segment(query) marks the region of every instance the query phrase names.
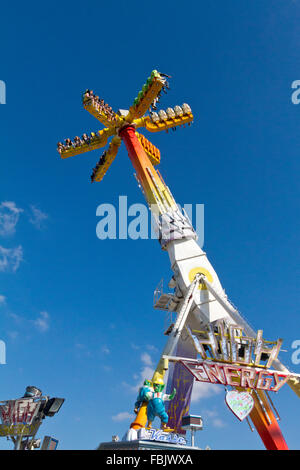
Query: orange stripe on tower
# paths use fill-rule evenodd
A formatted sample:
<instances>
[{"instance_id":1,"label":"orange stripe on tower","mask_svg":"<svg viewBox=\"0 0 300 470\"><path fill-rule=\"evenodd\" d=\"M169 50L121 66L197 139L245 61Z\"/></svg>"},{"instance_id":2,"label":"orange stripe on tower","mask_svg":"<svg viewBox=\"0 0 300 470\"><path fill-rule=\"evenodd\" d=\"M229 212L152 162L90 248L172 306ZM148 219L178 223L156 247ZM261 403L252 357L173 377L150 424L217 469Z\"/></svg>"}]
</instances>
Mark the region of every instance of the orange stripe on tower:
<instances>
[{"instance_id":1,"label":"orange stripe on tower","mask_svg":"<svg viewBox=\"0 0 300 470\"><path fill-rule=\"evenodd\" d=\"M147 201L149 205L156 205L157 202L156 198L161 199L156 187L159 188L162 193L165 189L165 187L148 157L135 133L135 129L131 124L123 128L119 131L119 135L125 143L129 157L135 170L136 170L137 176L144 190ZM155 181L155 185L149 173L149 169Z\"/></svg>"},{"instance_id":2,"label":"orange stripe on tower","mask_svg":"<svg viewBox=\"0 0 300 470\"><path fill-rule=\"evenodd\" d=\"M250 414L250 417L266 448L268 450L288 450L288 447L282 433L277 420L276 419L265 394L263 391L258 391L252 393L255 404L253 409ZM266 412L269 418L269 421L267 417Z\"/></svg>"}]
</instances>

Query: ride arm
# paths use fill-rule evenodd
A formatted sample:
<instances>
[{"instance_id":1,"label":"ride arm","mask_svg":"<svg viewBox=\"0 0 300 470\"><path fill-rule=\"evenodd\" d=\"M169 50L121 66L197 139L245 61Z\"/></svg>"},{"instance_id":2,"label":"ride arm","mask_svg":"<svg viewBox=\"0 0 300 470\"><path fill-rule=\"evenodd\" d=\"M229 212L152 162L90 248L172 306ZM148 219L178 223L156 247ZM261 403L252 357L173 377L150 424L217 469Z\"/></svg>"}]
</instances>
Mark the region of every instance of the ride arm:
<instances>
[{"instance_id":1,"label":"ride arm","mask_svg":"<svg viewBox=\"0 0 300 470\"><path fill-rule=\"evenodd\" d=\"M158 96L163 88L164 88L166 83L166 79L158 72L155 69L151 74L146 83L138 94L137 98L134 101L133 105L130 107L129 112L126 117L126 121L130 123L135 119L141 118L147 111L153 102Z\"/></svg>"},{"instance_id":2,"label":"ride arm","mask_svg":"<svg viewBox=\"0 0 300 470\"><path fill-rule=\"evenodd\" d=\"M69 146L65 145L58 147L58 151L63 159L77 155L104 147L107 144L108 138L114 134L113 130L109 128L104 129L94 133L89 138L88 143L80 138L80 142L76 144L70 139L71 143Z\"/></svg>"}]
</instances>

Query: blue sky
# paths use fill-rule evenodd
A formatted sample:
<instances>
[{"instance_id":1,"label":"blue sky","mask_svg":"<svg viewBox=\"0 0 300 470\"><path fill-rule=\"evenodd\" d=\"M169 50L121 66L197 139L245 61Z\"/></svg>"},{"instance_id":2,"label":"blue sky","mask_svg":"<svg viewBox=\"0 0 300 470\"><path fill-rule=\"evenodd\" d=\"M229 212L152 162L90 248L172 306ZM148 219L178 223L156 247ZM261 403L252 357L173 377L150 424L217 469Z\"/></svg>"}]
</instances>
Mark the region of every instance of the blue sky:
<instances>
[{"instance_id":1,"label":"blue sky","mask_svg":"<svg viewBox=\"0 0 300 470\"><path fill-rule=\"evenodd\" d=\"M90 87L115 109L128 108L153 68L171 75L171 89L160 102L161 109L185 102L191 105L195 118L193 126L173 133L146 136L162 151L160 170L178 203L205 204L205 249L229 297L255 328L263 330L267 339L284 338L281 360L299 374L300 365L292 364L292 343L300 337L299 306L299 130L300 106L291 103L292 82L299 79L300 2L296 0L189 2L185 4L167 0L157 6L148 2L99 2L87 0L83 3L62 1L58 3L11 2L1 7L1 57L0 78L7 86L6 105L0 105L1 178L0 201L0 337L7 345L7 363L0 366L1 400L21 396L29 383L39 386L45 394L65 397L66 401L58 416L45 420L40 435L49 434L59 439L61 449L92 449L115 434L123 435L129 425L138 385L155 365L164 344L164 314L152 309L152 293L162 277L167 283L171 274L167 253L162 252L156 240L99 240L96 236L96 208L103 203L118 205L119 195L127 195L129 204L144 202L133 175L124 145L102 183L90 185L89 175L101 152L95 152L63 161L56 152L56 141L102 128L81 106L81 92ZM203 416L205 429L195 438L199 447L209 445L214 449L259 449L264 448L256 432L251 433L246 423L239 423L224 404L224 388L216 386L195 393L191 411ZM299 449L298 424L300 417L299 398L286 386L273 398L282 418L281 426L290 449ZM10 448L4 437L0 442L0 448Z\"/></svg>"}]
</instances>

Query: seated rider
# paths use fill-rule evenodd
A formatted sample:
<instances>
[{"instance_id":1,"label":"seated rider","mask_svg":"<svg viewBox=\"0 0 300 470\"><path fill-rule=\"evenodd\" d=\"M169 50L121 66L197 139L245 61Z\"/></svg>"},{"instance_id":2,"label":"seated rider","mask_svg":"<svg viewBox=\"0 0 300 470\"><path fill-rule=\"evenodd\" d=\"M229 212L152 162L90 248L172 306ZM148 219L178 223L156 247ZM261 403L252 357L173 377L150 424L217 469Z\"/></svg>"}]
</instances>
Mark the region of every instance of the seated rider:
<instances>
[{"instance_id":1,"label":"seated rider","mask_svg":"<svg viewBox=\"0 0 300 470\"><path fill-rule=\"evenodd\" d=\"M61 143L63 142L58 142L57 145L58 152L61 153L65 148L65 146Z\"/></svg>"}]
</instances>

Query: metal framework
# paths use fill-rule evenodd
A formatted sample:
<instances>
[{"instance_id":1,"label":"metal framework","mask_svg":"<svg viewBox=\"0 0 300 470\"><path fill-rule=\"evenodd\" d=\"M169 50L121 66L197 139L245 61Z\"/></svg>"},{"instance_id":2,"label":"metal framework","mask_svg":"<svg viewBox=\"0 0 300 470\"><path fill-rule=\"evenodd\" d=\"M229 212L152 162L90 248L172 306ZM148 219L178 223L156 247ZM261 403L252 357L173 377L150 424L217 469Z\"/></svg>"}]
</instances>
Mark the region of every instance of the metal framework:
<instances>
[{"instance_id":1,"label":"metal framework","mask_svg":"<svg viewBox=\"0 0 300 470\"><path fill-rule=\"evenodd\" d=\"M174 326L168 331L168 339L152 379L163 378L168 367L168 357L174 355L196 359L195 351L189 341L183 341L181 334L185 326L193 330L212 324L220 319L242 327L249 338L257 335L228 299L218 277L205 252L198 246L196 234L188 218L178 207L170 191L158 171L154 168L160 161L160 151L136 129L144 128L151 132L158 132L193 122L192 109L187 104L155 112L160 93L168 88L167 75L153 71L129 109L116 112L89 89L83 95L83 107L106 127L101 130L72 139L65 139L65 143L58 142L58 150L62 158L66 158L104 147L108 143L108 139L112 138L107 150L103 153L91 176L92 181L101 181L115 158L122 141L125 145L130 159L135 170L137 179L158 227L159 239L162 249L168 252L173 273L172 282L175 290L174 297L169 305L165 298L163 304L177 314ZM288 449L267 395L262 391L256 391L254 395L255 405L250 417L267 449ZM180 431L182 416L188 413L193 382L193 377L185 371L182 364L177 363L169 379L170 385L175 386L179 392L169 406L169 425L176 431ZM131 426L132 432L146 426L146 405L144 403ZM292 377L288 383L299 396L300 389L298 377ZM286 368L276 359L273 363L274 369L288 372Z\"/></svg>"}]
</instances>

